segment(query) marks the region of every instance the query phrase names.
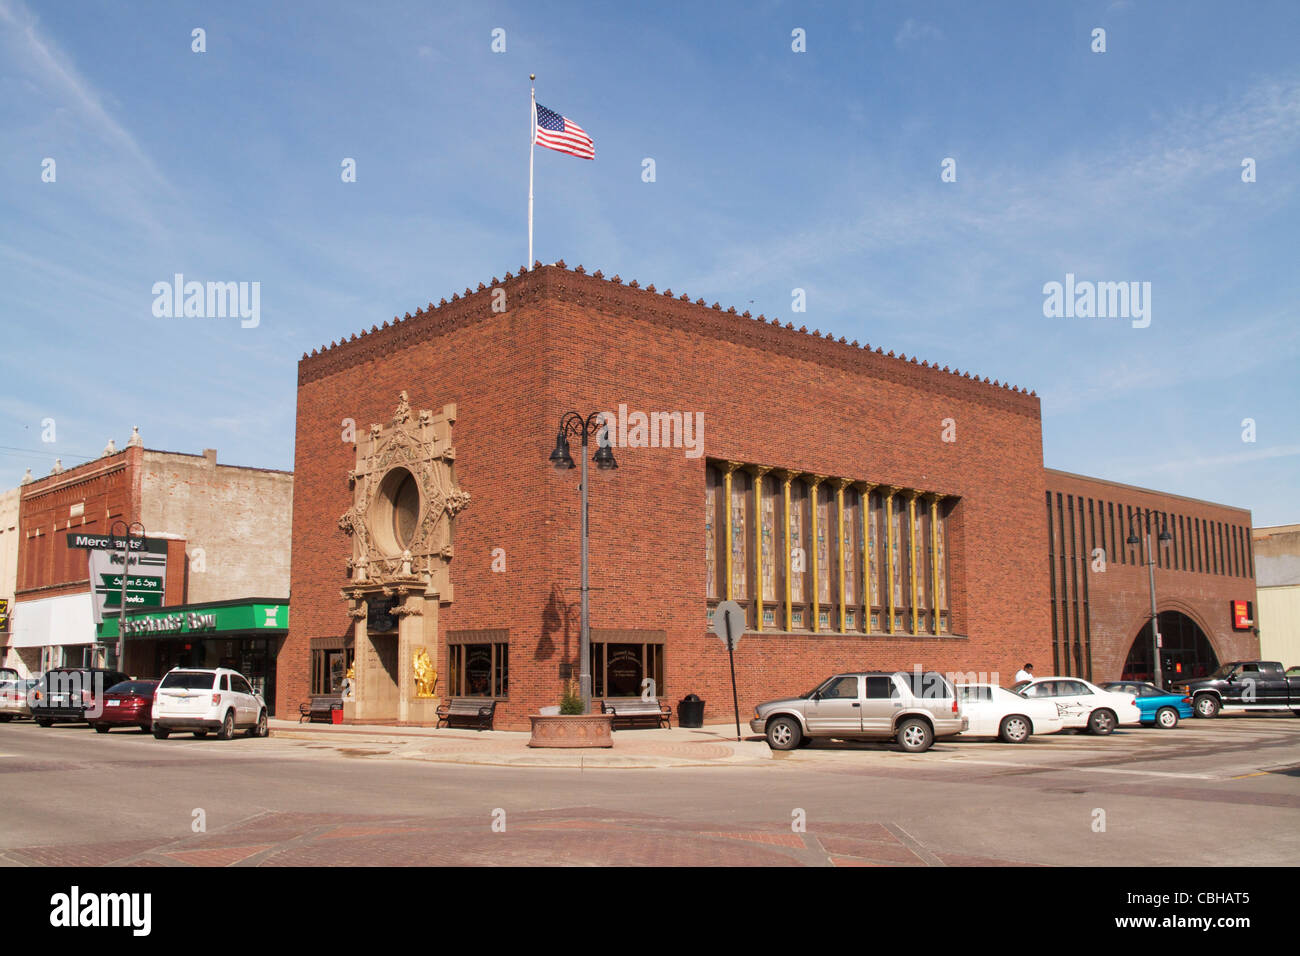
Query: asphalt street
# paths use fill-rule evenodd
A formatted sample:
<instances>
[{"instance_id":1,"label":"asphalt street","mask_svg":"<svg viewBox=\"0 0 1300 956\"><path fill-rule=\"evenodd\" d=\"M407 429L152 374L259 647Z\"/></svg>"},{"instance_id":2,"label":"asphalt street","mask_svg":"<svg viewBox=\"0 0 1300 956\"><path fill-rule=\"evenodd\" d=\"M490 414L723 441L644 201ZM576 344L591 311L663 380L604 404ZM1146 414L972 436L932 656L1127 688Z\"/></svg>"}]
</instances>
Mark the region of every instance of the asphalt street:
<instances>
[{"instance_id":1,"label":"asphalt street","mask_svg":"<svg viewBox=\"0 0 1300 956\"><path fill-rule=\"evenodd\" d=\"M808 749L775 755L757 738L738 746L726 761L646 769L496 766L462 762L489 738L414 736L380 730L336 734L305 727L274 730L270 739L201 740L182 735L163 742L133 731L99 735L74 724L41 729L26 721L0 725L0 863L7 865L419 865L662 864L687 865L1294 865L1300 858L1300 719L1252 716L1186 721L1176 730L1128 729L1107 738L1062 733L1016 746L977 740L944 741L926 754L910 755L881 744L823 743ZM654 742L656 731L621 731L620 739Z\"/></svg>"}]
</instances>

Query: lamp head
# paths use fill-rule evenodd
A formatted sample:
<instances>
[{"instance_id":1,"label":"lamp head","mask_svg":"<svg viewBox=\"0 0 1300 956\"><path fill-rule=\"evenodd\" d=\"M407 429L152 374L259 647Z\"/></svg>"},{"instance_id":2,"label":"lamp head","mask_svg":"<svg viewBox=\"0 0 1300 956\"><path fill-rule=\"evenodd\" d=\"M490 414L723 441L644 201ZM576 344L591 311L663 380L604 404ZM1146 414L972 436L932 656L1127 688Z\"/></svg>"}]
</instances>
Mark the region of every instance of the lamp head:
<instances>
[{"instance_id":1,"label":"lamp head","mask_svg":"<svg viewBox=\"0 0 1300 956\"><path fill-rule=\"evenodd\" d=\"M597 449L592 459L600 470L612 470L618 467L612 448L609 444L601 444Z\"/></svg>"},{"instance_id":2,"label":"lamp head","mask_svg":"<svg viewBox=\"0 0 1300 956\"><path fill-rule=\"evenodd\" d=\"M557 434L556 445L549 457L550 462L558 470L568 470L576 467L572 459L567 438L562 430Z\"/></svg>"}]
</instances>

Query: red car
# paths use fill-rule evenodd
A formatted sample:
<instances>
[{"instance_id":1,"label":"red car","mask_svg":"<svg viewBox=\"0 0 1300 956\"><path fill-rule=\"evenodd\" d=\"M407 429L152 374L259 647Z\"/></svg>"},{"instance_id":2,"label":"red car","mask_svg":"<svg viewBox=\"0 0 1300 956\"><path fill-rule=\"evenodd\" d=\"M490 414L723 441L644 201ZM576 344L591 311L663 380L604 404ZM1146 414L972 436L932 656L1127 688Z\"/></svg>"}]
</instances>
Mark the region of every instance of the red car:
<instances>
[{"instance_id":1,"label":"red car","mask_svg":"<svg viewBox=\"0 0 1300 956\"><path fill-rule=\"evenodd\" d=\"M128 680L116 684L104 691L101 714L91 723L97 732L106 733L114 727L125 726L135 726L147 733L152 730L152 703L158 680Z\"/></svg>"}]
</instances>

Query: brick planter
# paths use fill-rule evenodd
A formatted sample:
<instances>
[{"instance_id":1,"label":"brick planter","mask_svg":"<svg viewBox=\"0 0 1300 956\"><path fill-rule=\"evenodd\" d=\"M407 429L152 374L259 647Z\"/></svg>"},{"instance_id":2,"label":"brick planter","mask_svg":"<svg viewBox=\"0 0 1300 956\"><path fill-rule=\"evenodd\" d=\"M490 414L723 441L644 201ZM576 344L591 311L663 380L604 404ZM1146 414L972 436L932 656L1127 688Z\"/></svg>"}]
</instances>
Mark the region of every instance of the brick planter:
<instances>
[{"instance_id":1,"label":"brick planter","mask_svg":"<svg viewBox=\"0 0 1300 956\"><path fill-rule=\"evenodd\" d=\"M579 715L531 716L531 737L528 746L542 748L608 748L613 746L611 716L598 714Z\"/></svg>"}]
</instances>

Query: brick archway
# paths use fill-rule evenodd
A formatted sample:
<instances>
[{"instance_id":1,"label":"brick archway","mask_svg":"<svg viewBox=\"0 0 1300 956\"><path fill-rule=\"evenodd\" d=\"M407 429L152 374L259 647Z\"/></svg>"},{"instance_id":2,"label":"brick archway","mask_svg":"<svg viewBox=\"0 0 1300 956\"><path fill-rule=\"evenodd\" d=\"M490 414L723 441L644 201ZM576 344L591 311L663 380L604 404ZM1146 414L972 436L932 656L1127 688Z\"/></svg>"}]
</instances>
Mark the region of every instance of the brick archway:
<instances>
[{"instance_id":1,"label":"brick archway","mask_svg":"<svg viewBox=\"0 0 1300 956\"><path fill-rule=\"evenodd\" d=\"M1180 601L1174 600L1157 603L1158 629L1162 638L1162 666L1166 682L1178 678L1204 676L1220 666L1220 650L1215 644L1212 633L1195 609ZM1121 679L1151 680L1153 673L1151 659L1150 614L1146 613L1130 626L1129 633L1133 636L1126 654Z\"/></svg>"}]
</instances>

